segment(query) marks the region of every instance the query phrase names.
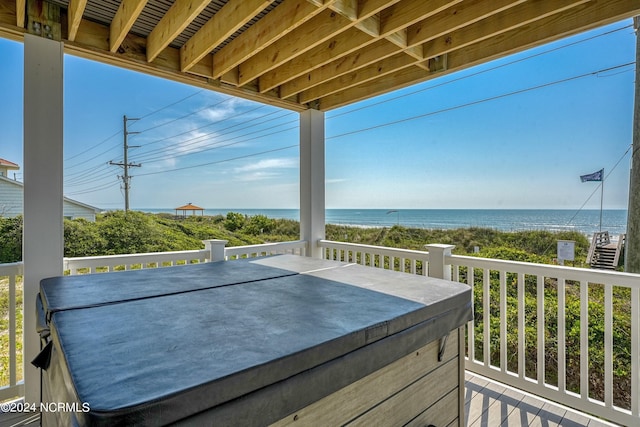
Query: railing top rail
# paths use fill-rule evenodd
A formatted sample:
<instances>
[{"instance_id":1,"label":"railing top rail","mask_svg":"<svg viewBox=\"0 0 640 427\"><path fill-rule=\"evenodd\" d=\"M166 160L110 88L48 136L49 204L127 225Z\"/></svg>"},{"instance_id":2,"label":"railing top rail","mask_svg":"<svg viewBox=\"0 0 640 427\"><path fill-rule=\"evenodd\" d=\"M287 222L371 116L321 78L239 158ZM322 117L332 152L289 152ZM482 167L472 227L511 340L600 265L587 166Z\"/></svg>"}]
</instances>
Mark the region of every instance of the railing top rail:
<instances>
[{"instance_id":1,"label":"railing top rail","mask_svg":"<svg viewBox=\"0 0 640 427\"><path fill-rule=\"evenodd\" d=\"M295 241L269 243L253 245L235 246L225 248L225 255L228 256L239 255L249 253L265 252L290 249L303 248L307 248L307 241L303 240L297 240Z\"/></svg>"},{"instance_id":2,"label":"railing top rail","mask_svg":"<svg viewBox=\"0 0 640 427\"><path fill-rule=\"evenodd\" d=\"M183 257L186 255L201 255L208 254L209 251L203 249L199 250L176 251L162 252L154 252L148 253L128 254L108 255L100 256L78 257L65 257L64 262L80 262L96 260L121 260L141 258L178 257Z\"/></svg>"},{"instance_id":3,"label":"railing top rail","mask_svg":"<svg viewBox=\"0 0 640 427\"><path fill-rule=\"evenodd\" d=\"M519 273L549 277L561 278L569 280L584 281L594 283L610 283L623 286L634 287L640 288L640 274L591 269L533 263L475 257L471 256L454 255L450 255L445 258L445 263L456 266L464 266L476 268L488 268L492 270L503 270L508 272Z\"/></svg>"},{"instance_id":4,"label":"railing top rail","mask_svg":"<svg viewBox=\"0 0 640 427\"><path fill-rule=\"evenodd\" d=\"M0 263L0 275L19 274L21 274L23 269L23 262L15 262L13 263Z\"/></svg>"},{"instance_id":5,"label":"railing top rail","mask_svg":"<svg viewBox=\"0 0 640 427\"><path fill-rule=\"evenodd\" d=\"M327 240L319 240L318 243L321 246L338 246L342 248L362 251L365 252L375 252L396 253L404 255L407 257L411 257L428 258L429 254L427 251L422 251L405 249L385 247L372 245L349 243Z\"/></svg>"},{"instance_id":6,"label":"railing top rail","mask_svg":"<svg viewBox=\"0 0 640 427\"><path fill-rule=\"evenodd\" d=\"M281 247L286 246L297 247L306 245L308 243L304 240L295 240L297 241L278 242L259 244L239 246L233 246L225 248L227 250L245 250L253 248L260 248Z\"/></svg>"}]
</instances>

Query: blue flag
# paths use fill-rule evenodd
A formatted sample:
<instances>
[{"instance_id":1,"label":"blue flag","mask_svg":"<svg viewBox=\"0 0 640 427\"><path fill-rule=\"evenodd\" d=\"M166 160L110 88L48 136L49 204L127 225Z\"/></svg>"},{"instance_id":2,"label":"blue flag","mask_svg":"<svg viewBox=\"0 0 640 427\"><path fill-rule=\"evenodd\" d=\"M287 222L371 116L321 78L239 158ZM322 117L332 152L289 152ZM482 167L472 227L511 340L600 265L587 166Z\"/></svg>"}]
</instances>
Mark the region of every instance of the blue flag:
<instances>
[{"instance_id":1,"label":"blue flag","mask_svg":"<svg viewBox=\"0 0 640 427\"><path fill-rule=\"evenodd\" d=\"M603 181L604 169L602 169L598 171L590 174L580 176L581 182L594 181Z\"/></svg>"}]
</instances>

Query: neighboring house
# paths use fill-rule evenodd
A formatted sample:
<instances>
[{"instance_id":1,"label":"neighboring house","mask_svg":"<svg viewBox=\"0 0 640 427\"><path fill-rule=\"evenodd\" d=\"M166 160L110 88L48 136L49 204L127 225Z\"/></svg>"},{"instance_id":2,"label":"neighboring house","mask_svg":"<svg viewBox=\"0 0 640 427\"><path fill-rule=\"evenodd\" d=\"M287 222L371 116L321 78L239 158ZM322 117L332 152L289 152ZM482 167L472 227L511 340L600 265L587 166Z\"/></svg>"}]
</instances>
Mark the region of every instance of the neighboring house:
<instances>
[{"instance_id":1,"label":"neighboring house","mask_svg":"<svg viewBox=\"0 0 640 427\"><path fill-rule=\"evenodd\" d=\"M14 217L23 213L23 183L14 179L8 177L10 170L19 170L19 165L0 158L0 216L9 217ZM95 221L96 214L102 211L101 209L64 197L63 202L63 213L64 217L70 219L83 218L90 221Z\"/></svg>"}]
</instances>

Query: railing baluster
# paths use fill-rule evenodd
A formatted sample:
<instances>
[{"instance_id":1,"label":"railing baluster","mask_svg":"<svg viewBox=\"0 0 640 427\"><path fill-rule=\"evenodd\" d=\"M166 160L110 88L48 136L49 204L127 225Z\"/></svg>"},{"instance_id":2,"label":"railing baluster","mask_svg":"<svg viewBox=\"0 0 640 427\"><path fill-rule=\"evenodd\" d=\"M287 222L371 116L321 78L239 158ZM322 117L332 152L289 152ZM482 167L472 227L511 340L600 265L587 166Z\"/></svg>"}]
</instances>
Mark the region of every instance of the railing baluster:
<instances>
[{"instance_id":1,"label":"railing baluster","mask_svg":"<svg viewBox=\"0 0 640 427\"><path fill-rule=\"evenodd\" d=\"M17 316L16 309L16 278L15 274L9 275L9 356L9 386L14 387L17 382L17 358L16 335L16 320Z\"/></svg>"},{"instance_id":2,"label":"railing baluster","mask_svg":"<svg viewBox=\"0 0 640 427\"><path fill-rule=\"evenodd\" d=\"M566 286L566 280L563 278L558 278L557 291L558 308L557 329L558 367L558 388L561 393L564 393L566 389L566 318L566 305L565 298L566 294L565 290Z\"/></svg>"},{"instance_id":3,"label":"railing baluster","mask_svg":"<svg viewBox=\"0 0 640 427\"><path fill-rule=\"evenodd\" d=\"M470 362L475 362L475 320L473 319L468 322L467 332L468 344L468 357ZM467 267L467 283L470 287L471 293L471 297L472 301L475 301L474 292L474 271L473 267ZM423 264L423 270L425 270L425 266Z\"/></svg>"},{"instance_id":4,"label":"railing baluster","mask_svg":"<svg viewBox=\"0 0 640 427\"><path fill-rule=\"evenodd\" d=\"M518 336L518 375L520 378L524 378L526 373L525 364L525 297L524 293L525 283L525 277L524 273L519 273L517 277L517 294L518 308L517 312Z\"/></svg>"},{"instance_id":5,"label":"railing baluster","mask_svg":"<svg viewBox=\"0 0 640 427\"><path fill-rule=\"evenodd\" d=\"M538 385L542 386L545 382L545 357L546 353L545 340L545 312L544 308L545 300L545 285L544 276L538 274L537 279L537 287L536 291L537 297L537 349L538 347L537 356L537 362L536 366L537 374L537 379Z\"/></svg>"},{"instance_id":6,"label":"railing baluster","mask_svg":"<svg viewBox=\"0 0 640 427\"><path fill-rule=\"evenodd\" d=\"M507 292L506 273L504 270L500 270L499 274L500 296L500 368L503 373L506 373L507 369Z\"/></svg>"},{"instance_id":7,"label":"railing baluster","mask_svg":"<svg viewBox=\"0 0 640 427\"><path fill-rule=\"evenodd\" d=\"M483 360L485 367L490 366L490 272L488 268L483 269Z\"/></svg>"},{"instance_id":8,"label":"railing baluster","mask_svg":"<svg viewBox=\"0 0 640 427\"><path fill-rule=\"evenodd\" d=\"M589 317L588 311L589 293L589 284L585 281L581 281L580 284L580 362L580 395L583 400L587 400L589 397Z\"/></svg>"},{"instance_id":9,"label":"railing baluster","mask_svg":"<svg viewBox=\"0 0 640 427\"><path fill-rule=\"evenodd\" d=\"M640 288L633 288L631 292L631 410L634 417L640 418Z\"/></svg>"},{"instance_id":10,"label":"railing baluster","mask_svg":"<svg viewBox=\"0 0 640 427\"><path fill-rule=\"evenodd\" d=\"M605 292L604 299L604 316L605 323L604 338L605 354L604 361L605 375L604 379L605 383L604 392L604 400L605 406L609 408L613 406L613 301L613 285L609 284L605 284L604 287Z\"/></svg>"}]
</instances>

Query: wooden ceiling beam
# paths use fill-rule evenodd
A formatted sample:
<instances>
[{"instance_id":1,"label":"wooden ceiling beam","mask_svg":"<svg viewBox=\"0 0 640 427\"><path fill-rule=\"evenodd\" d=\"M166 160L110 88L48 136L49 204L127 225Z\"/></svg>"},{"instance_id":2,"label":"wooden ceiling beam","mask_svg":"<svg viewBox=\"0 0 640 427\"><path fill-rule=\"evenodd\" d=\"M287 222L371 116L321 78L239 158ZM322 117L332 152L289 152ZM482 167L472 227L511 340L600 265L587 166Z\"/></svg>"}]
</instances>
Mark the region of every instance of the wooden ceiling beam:
<instances>
[{"instance_id":1,"label":"wooden ceiling beam","mask_svg":"<svg viewBox=\"0 0 640 427\"><path fill-rule=\"evenodd\" d=\"M552 15L523 27L519 27L491 38L451 52L447 56L448 67L444 73L452 73L473 66L490 61L602 26L640 15L640 3L636 0L592 0L568 10ZM378 79L320 99L318 105L321 110L329 110L378 95L396 90L443 75L442 73L432 74L412 66L388 75L383 79Z\"/></svg>"},{"instance_id":2,"label":"wooden ceiling beam","mask_svg":"<svg viewBox=\"0 0 640 427\"><path fill-rule=\"evenodd\" d=\"M75 40L76 35L88 0L70 0L68 8L68 40L72 41Z\"/></svg>"},{"instance_id":3,"label":"wooden ceiling beam","mask_svg":"<svg viewBox=\"0 0 640 427\"><path fill-rule=\"evenodd\" d=\"M477 20L480 15L488 13L486 9L479 14L468 15L473 23L467 26L463 26L458 30L440 37L422 46L425 58L434 58L463 47L495 36L559 12L569 9L590 0L558 0L553 3L546 3L546 6L537 4L533 8L531 3L525 3L517 7L506 9L503 4L500 12L495 15L496 20ZM332 80L323 84L316 90L305 89L303 96L298 99L302 102L310 102L309 97L319 95L323 97L322 93L324 89L328 95L336 92L333 88L333 84L339 84L345 80L336 78L341 74L335 74ZM354 76L347 81L351 82L350 87L359 85L356 74L348 74ZM317 78L303 82L299 86L310 86L311 82L315 83L321 79ZM506 27L494 25L494 22L506 23ZM281 94L291 94L289 90L281 90ZM428 62L423 62L423 68L428 69ZM519 19L509 19L516 15ZM366 82L372 80L367 78Z\"/></svg>"},{"instance_id":4,"label":"wooden ceiling beam","mask_svg":"<svg viewBox=\"0 0 640 427\"><path fill-rule=\"evenodd\" d=\"M397 47L385 39L381 39L363 49L354 52L335 61L329 63L304 75L298 77L280 86L280 96L283 98L289 98L301 92L348 73L361 68L398 53Z\"/></svg>"},{"instance_id":5,"label":"wooden ceiling beam","mask_svg":"<svg viewBox=\"0 0 640 427\"><path fill-rule=\"evenodd\" d=\"M415 46L469 25L527 1L528 0L493 0L489 2L485 0L469 0L450 8L408 27L408 45Z\"/></svg>"},{"instance_id":6,"label":"wooden ceiling beam","mask_svg":"<svg viewBox=\"0 0 640 427\"><path fill-rule=\"evenodd\" d=\"M207 6L211 0L177 0L158 23L148 36L147 41L147 61L150 62L154 60L160 52L170 44Z\"/></svg>"},{"instance_id":7,"label":"wooden ceiling beam","mask_svg":"<svg viewBox=\"0 0 640 427\"><path fill-rule=\"evenodd\" d=\"M479 21L474 24L446 34L422 44L425 57L433 57L494 37L498 35L543 19L550 16L572 9L577 6L594 0L555 0L551 2L526 2L515 7L503 11L489 19ZM497 27L494 22L499 22L503 24Z\"/></svg>"},{"instance_id":8,"label":"wooden ceiling beam","mask_svg":"<svg viewBox=\"0 0 640 427\"><path fill-rule=\"evenodd\" d=\"M368 82L376 80L409 67L413 67L416 62L413 58L407 55L403 52L399 52L389 57L378 61L370 65L349 73L345 74L330 81L301 92L298 96L298 102L305 104L310 102L342 91L347 90L351 87L365 84Z\"/></svg>"},{"instance_id":9,"label":"wooden ceiling beam","mask_svg":"<svg viewBox=\"0 0 640 427\"><path fill-rule=\"evenodd\" d=\"M403 51L415 59L416 64L421 64L424 58L421 46L407 47L407 37L405 28L417 20L421 20L438 13L444 8L458 3L462 0L438 0L429 4L429 8L425 10L423 2L415 0L397 1L393 3L376 0L362 3L361 7L366 13L359 16L358 20L350 25L357 27L356 23L365 21L374 17L378 18L385 6L394 5L400 9L407 7L414 11L419 4L423 5L421 12L413 16L401 13L387 13L387 17L395 26L385 23L385 32L381 31L367 43L362 42L362 37L356 38L343 37L341 33L323 44L301 56L294 57L283 65L265 73L260 78L260 90L267 91L311 72L315 69L322 67L331 61L336 60L359 49L363 50L366 45L380 39L385 38L397 46L396 51ZM324 53L316 51L320 49L325 49ZM399 16L405 19L405 22L398 18ZM349 33L353 34L352 30L347 30ZM307 60L313 56L313 61ZM328 45L330 50L325 50Z\"/></svg>"},{"instance_id":10,"label":"wooden ceiling beam","mask_svg":"<svg viewBox=\"0 0 640 427\"><path fill-rule=\"evenodd\" d=\"M329 10L327 10L315 16L304 25L297 28L288 34L286 38L281 38L261 51L258 55L253 56L239 65L240 86L254 80L264 73L274 69L295 57L301 55L326 41L337 34L349 28L353 23L341 15ZM269 89L261 88L261 92Z\"/></svg>"},{"instance_id":11,"label":"wooden ceiling beam","mask_svg":"<svg viewBox=\"0 0 640 427\"><path fill-rule=\"evenodd\" d=\"M181 66L183 71L187 71L196 63L215 48L227 39L272 3L272 0L231 0L225 5L204 25L199 29L197 33L182 46L181 51Z\"/></svg>"},{"instance_id":12,"label":"wooden ceiling beam","mask_svg":"<svg viewBox=\"0 0 640 427\"><path fill-rule=\"evenodd\" d=\"M110 45L109 50L112 52L116 52L124 39L147 3L147 0L122 0L122 1L111 23L110 28L109 43Z\"/></svg>"},{"instance_id":13,"label":"wooden ceiling beam","mask_svg":"<svg viewBox=\"0 0 640 427\"><path fill-rule=\"evenodd\" d=\"M218 78L252 56L260 52L266 47L290 32L327 8L331 2L321 7L314 6L307 0L285 0L271 12L221 49L214 56L213 78Z\"/></svg>"},{"instance_id":14,"label":"wooden ceiling beam","mask_svg":"<svg viewBox=\"0 0 640 427\"><path fill-rule=\"evenodd\" d=\"M16 11L16 26L20 27L21 28L25 28L26 8L26 0L17 0L15 1Z\"/></svg>"}]
</instances>

